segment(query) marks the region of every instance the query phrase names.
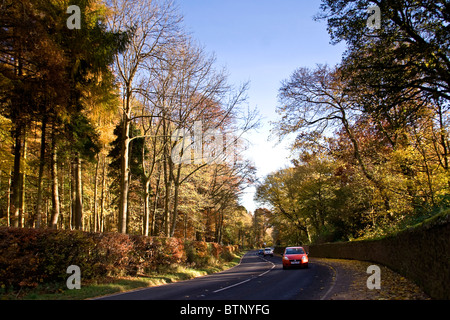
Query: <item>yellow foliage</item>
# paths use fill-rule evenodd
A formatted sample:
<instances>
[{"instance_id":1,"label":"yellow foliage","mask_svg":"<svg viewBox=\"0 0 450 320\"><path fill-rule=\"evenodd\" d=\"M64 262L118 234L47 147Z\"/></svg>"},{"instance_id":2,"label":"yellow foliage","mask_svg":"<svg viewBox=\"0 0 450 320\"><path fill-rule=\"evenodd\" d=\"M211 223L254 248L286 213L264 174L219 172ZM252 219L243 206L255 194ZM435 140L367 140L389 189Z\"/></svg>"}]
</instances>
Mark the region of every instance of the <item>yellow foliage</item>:
<instances>
[{"instance_id":1,"label":"yellow foliage","mask_svg":"<svg viewBox=\"0 0 450 320\"><path fill-rule=\"evenodd\" d=\"M13 156L11 152L13 143L10 133L11 128L12 124L10 120L0 115L0 171L8 171L12 165L13 161Z\"/></svg>"}]
</instances>

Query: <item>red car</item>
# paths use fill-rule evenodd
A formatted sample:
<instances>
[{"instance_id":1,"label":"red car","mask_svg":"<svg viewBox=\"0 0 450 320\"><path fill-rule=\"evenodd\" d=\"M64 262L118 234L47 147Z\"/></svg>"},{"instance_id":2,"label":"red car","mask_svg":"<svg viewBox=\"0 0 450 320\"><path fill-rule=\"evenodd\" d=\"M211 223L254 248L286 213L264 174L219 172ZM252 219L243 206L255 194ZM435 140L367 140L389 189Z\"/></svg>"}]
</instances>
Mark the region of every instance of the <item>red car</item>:
<instances>
[{"instance_id":1,"label":"red car","mask_svg":"<svg viewBox=\"0 0 450 320\"><path fill-rule=\"evenodd\" d=\"M308 266L308 257L303 247L286 247L282 258L283 269L286 269L290 267L300 267L307 268Z\"/></svg>"}]
</instances>

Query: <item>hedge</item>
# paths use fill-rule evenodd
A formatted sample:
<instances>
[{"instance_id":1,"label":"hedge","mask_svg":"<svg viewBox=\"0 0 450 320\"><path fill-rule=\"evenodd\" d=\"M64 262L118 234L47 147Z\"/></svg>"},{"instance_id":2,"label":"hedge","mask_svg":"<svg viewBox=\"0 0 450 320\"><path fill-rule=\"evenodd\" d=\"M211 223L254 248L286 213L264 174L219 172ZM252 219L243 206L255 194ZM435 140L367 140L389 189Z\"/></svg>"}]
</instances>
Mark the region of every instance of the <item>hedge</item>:
<instances>
[{"instance_id":1,"label":"hedge","mask_svg":"<svg viewBox=\"0 0 450 320\"><path fill-rule=\"evenodd\" d=\"M308 250L311 257L352 259L368 261L379 263L388 267L416 283L431 297L435 299L450 299L450 213L448 211L414 228L410 228L399 233L376 240L369 240L311 245Z\"/></svg>"},{"instance_id":2,"label":"hedge","mask_svg":"<svg viewBox=\"0 0 450 320\"><path fill-rule=\"evenodd\" d=\"M76 265L80 267L82 279L88 280L111 276L146 274L162 267L178 264L202 266L215 260L223 260L231 257L231 253L237 251L237 246L222 246L218 244L194 241L186 242L182 239L138 236L110 233L91 233L78 231L0 227L0 287L33 287L41 283L65 281L69 275L65 272L69 265Z\"/></svg>"}]
</instances>

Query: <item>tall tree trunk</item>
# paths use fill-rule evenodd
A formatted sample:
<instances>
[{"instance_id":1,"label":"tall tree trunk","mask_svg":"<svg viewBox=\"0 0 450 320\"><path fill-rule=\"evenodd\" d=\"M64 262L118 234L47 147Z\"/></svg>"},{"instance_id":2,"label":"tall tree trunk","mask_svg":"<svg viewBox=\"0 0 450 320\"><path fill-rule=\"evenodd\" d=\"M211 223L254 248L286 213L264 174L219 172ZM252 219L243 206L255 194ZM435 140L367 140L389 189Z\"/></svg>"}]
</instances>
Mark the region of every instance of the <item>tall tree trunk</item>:
<instances>
[{"instance_id":1,"label":"tall tree trunk","mask_svg":"<svg viewBox=\"0 0 450 320\"><path fill-rule=\"evenodd\" d=\"M160 189L161 173L161 169L159 169L158 172L155 189L155 194L152 211L151 220L152 221L151 234L153 237L156 233L156 211L159 199Z\"/></svg>"},{"instance_id":2,"label":"tall tree trunk","mask_svg":"<svg viewBox=\"0 0 450 320\"><path fill-rule=\"evenodd\" d=\"M81 165L82 167L81 159L78 154L77 154L74 160L75 162L75 210L74 214L75 218L75 226L74 226L76 230L82 230L83 228L83 213L82 190L82 171Z\"/></svg>"},{"instance_id":3,"label":"tall tree trunk","mask_svg":"<svg viewBox=\"0 0 450 320\"><path fill-rule=\"evenodd\" d=\"M19 227L23 227L24 225L25 213L25 185L26 175L23 169L20 173L20 198L19 219ZM23 138L23 151L21 155L21 159L22 165L26 163L27 144L26 135L26 130L24 127Z\"/></svg>"},{"instance_id":4,"label":"tall tree trunk","mask_svg":"<svg viewBox=\"0 0 450 320\"><path fill-rule=\"evenodd\" d=\"M66 177L70 177L70 172L66 175L67 166L65 166L62 163L58 170L59 175L58 179L60 184L59 186L59 190L60 212L60 218L59 220L61 229L68 229L70 228L70 224L68 224L65 218L66 207L65 194L65 185ZM70 217L70 214L68 212L67 217Z\"/></svg>"},{"instance_id":5,"label":"tall tree trunk","mask_svg":"<svg viewBox=\"0 0 450 320\"><path fill-rule=\"evenodd\" d=\"M171 161L169 157L167 157L167 152L166 155L163 167L164 169L164 185L165 189L164 210L164 233L166 237L169 237L170 227L170 208L169 210L170 202L171 187L172 181L171 176L169 172L170 169L168 167L168 161Z\"/></svg>"},{"instance_id":6,"label":"tall tree trunk","mask_svg":"<svg viewBox=\"0 0 450 320\"><path fill-rule=\"evenodd\" d=\"M93 218L92 229L91 231L95 232L99 230L98 225L98 207L97 203L98 193L98 174L99 170L100 154L98 154L97 157L95 173L94 182L94 202L93 207L94 205L93 212Z\"/></svg>"},{"instance_id":7,"label":"tall tree trunk","mask_svg":"<svg viewBox=\"0 0 450 320\"><path fill-rule=\"evenodd\" d=\"M178 215L178 207L179 189L179 185L180 184L176 183L174 185L174 198L173 211L171 219L172 222L170 232L170 237L173 237L176 227Z\"/></svg>"},{"instance_id":8,"label":"tall tree trunk","mask_svg":"<svg viewBox=\"0 0 450 320\"><path fill-rule=\"evenodd\" d=\"M121 142L122 142L121 153L121 173L120 187L119 210L119 215L118 228L119 233L127 234L128 208L129 179L129 164L130 130L130 122L128 114L124 114L123 125L122 137Z\"/></svg>"},{"instance_id":9,"label":"tall tree trunk","mask_svg":"<svg viewBox=\"0 0 450 320\"><path fill-rule=\"evenodd\" d=\"M218 213L218 224L216 232L217 232L216 238L216 242L220 244L222 241L223 229L224 215L224 211L222 208Z\"/></svg>"},{"instance_id":10,"label":"tall tree trunk","mask_svg":"<svg viewBox=\"0 0 450 320\"><path fill-rule=\"evenodd\" d=\"M102 232L104 231L104 216L105 202L105 198L106 178L106 153L103 158L103 163L102 182L101 199L100 208L100 212L99 231Z\"/></svg>"},{"instance_id":11,"label":"tall tree trunk","mask_svg":"<svg viewBox=\"0 0 450 320\"><path fill-rule=\"evenodd\" d=\"M11 115L12 121L15 125L12 135L15 141L14 150L14 162L11 186L10 216L10 225L14 227L19 227L19 219L21 200L22 197L21 192L21 172L22 168L21 164L23 148L22 147L24 136L25 125L21 120L20 108L22 104L21 97L19 99L15 99L12 103L16 105ZM20 44L18 50L14 58L14 72L21 80L23 75L22 51L22 47ZM14 37L16 37L16 28L13 27Z\"/></svg>"},{"instance_id":12,"label":"tall tree trunk","mask_svg":"<svg viewBox=\"0 0 450 320\"><path fill-rule=\"evenodd\" d=\"M11 201L11 181L12 183L11 174L11 169L9 169L8 173L7 198L7 206L6 211L7 209L6 215L6 220L8 228L10 225L10 213L11 207L10 209Z\"/></svg>"},{"instance_id":13,"label":"tall tree trunk","mask_svg":"<svg viewBox=\"0 0 450 320\"><path fill-rule=\"evenodd\" d=\"M21 155L23 151L22 145L23 131L23 126L19 123L17 123L15 128L13 134L15 140L14 153L14 162L12 179L11 186L10 216L10 225L13 227L19 227L19 213L21 201L21 163L22 157Z\"/></svg>"},{"instance_id":14,"label":"tall tree trunk","mask_svg":"<svg viewBox=\"0 0 450 320\"><path fill-rule=\"evenodd\" d=\"M41 228L41 222L42 212L41 214L42 206L43 191L42 189L44 168L45 164L45 156L46 138L46 134L47 116L44 114L42 121L41 130L41 136L40 157L39 164L38 183L37 200L36 204L35 219L35 224L36 228Z\"/></svg>"},{"instance_id":15,"label":"tall tree trunk","mask_svg":"<svg viewBox=\"0 0 450 320\"><path fill-rule=\"evenodd\" d=\"M187 238L187 229L188 225L187 216L186 212L183 213L184 230L183 232L184 236L184 239L186 242Z\"/></svg>"},{"instance_id":16,"label":"tall tree trunk","mask_svg":"<svg viewBox=\"0 0 450 320\"><path fill-rule=\"evenodd\" d=\"M172 186L173 176L172 171L171 148L171 139L164 141L163 152L163 175L165 192L163 221L164 223L164 233L166 237L169 237L170 229L170 198ZM169 130L168 124L165 118L163 118L162 121L163 136L168 136Z\"/></svg>"},{"instance_id":17,"label":"tall tree trunk","mask_svg":"<svg viewBox=\"0 0 450 320\"><path fill-rule=\"evenodd\" d=\"M181 168L181 164L179 164L177 170L176 177L174 183L174 200L172 218L172 223L170 233L170 237L173 237L176 227L178 215L178 208L179 192L180 184Z\"/></svg>"},{"instance_id":18,"label":"tall tree trunk","mask_svg":"<svg viewBox=\"0 0 450 320\"><path fill-rule=\"evenodd\" d=\"M75 161L71 160L70 170L71 180L70 187L71 185L70 196L70 226L71 230L75 229L76 221L75 223L75 219L76 213L75 215L76 209L76 176L76 166Z\"/></svg>"},{"instance_id":19,"label":"tall tree trunk","mask_svg":"<svg viewBox=\"0 0 450 320\"><path fill-rule=\"evenodd\" d=\"M57 156L56 143L56 138L54 133L55 129L53 127L52 134L52 139L51 162L51 167L52 189L52 211L50 223L50 227L57 230L57 226L60 213L59 189L58 178Z\"/></svg>"},{"instance_id":20,"label":"tall tree trunk","mask_svg":"<svg viewBox=\"0 0 450 320\"><path fill-rule=\"evenodd\" d=\"M145 177L145 181L144 200L144 235L147 236L149 235L150 217L150 177Z\"/></svg>"}]
</instances>

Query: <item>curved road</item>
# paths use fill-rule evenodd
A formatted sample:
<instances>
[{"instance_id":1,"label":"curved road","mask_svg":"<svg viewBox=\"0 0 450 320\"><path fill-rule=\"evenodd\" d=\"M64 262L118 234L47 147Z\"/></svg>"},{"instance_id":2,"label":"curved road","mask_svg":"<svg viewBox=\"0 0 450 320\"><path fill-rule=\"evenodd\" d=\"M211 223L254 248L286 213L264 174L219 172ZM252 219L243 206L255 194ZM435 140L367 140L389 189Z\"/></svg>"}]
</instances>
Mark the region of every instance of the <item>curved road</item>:
<instances>
[{"instance_id":1,"label":"curved road","mask_svg":"<svg viewBox=\"0 0 450 320\"><path fill-rule=\"evenodd\" d=\"M242 259L238 266L222 272L211 275L161 286L142 289L130 292L101 297L96 300L317 300L324 299L333 283L332 279L333 271L327 266L310 260L308 269L296 269L282 270L281 256L268 257L264 258L257 255L257 251L249 251Z\"/></svg>"}]
</instances>

